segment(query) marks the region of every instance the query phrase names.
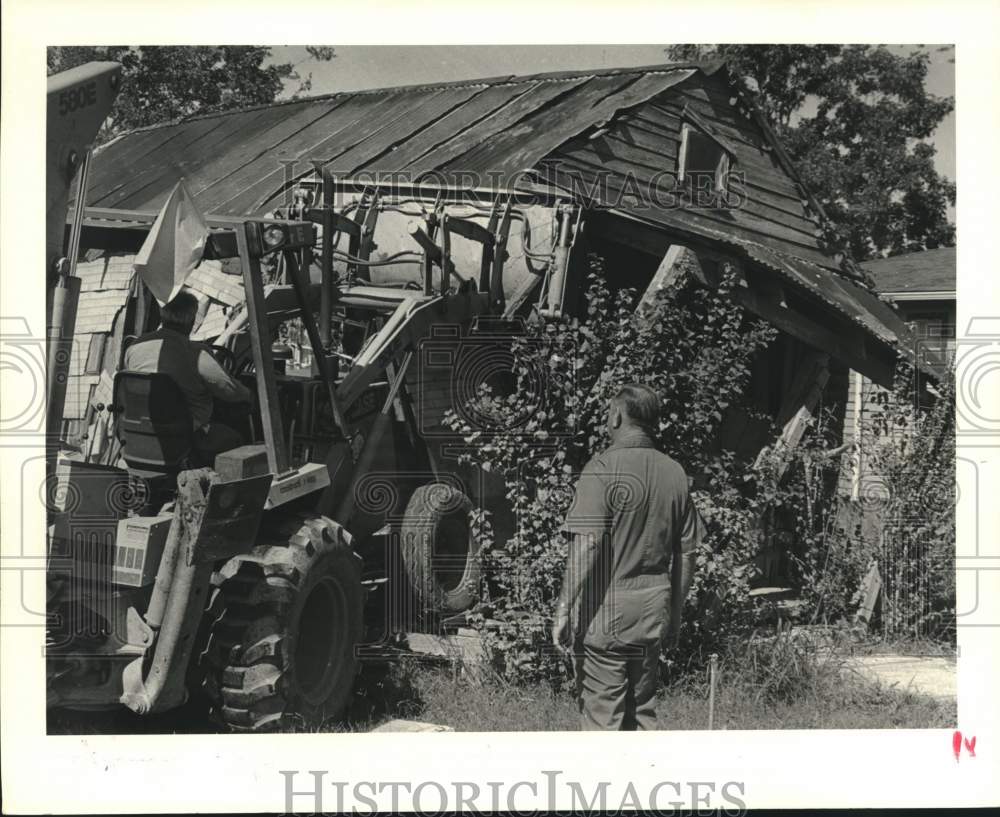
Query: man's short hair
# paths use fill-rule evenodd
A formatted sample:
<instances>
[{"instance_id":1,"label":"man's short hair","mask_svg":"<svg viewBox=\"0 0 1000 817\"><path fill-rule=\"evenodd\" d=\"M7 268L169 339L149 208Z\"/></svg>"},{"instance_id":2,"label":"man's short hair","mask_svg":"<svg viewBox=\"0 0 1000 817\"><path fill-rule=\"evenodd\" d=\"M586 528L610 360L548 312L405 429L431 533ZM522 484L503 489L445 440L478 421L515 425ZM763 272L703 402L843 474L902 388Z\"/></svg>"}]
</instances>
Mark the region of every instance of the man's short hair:
<instances>
[{"instance_id":1,"label":"man's short hair","mask_svg":"<svg viewBox=\"0 0 1000 817\"><path fill-rule=\"evenodd\" d=\"M613 400L633 422L650 431L657 431L661 408L660 399L656 392L648 386L641 384L627 384L618 391Z\"/></svg>"},{"instance_id":2,"label":"man's short hair","mask_svg":"<svg viewBox=\"0 0 1000 817\"><path fill-rule=\"evenodd\" d=\"M190 290L182 289L175 297L161 308L160 313L161 324L170 328L177 328L189 331L194 324L199 310L199 302L196 296Z\"/></svg>"}]
</instances>

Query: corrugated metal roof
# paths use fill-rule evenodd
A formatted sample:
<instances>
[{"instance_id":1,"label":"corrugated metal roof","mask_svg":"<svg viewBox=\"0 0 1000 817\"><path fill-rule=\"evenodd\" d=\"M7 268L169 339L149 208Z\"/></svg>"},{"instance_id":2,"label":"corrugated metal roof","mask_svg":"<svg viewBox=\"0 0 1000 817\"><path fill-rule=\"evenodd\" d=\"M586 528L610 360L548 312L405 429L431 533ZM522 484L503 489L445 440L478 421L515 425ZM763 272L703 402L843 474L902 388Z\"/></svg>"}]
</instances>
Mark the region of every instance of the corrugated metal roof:
<instances>
[{"instance_id":1,"label":"corrugated metal roof","mask_svg":"<svg viewBox=\"0 0 1000 817\"><path fill-rule=\"evenodd\" d=\"M748 242L740 242L746 250L748 255L759 263L779 273L786 279L807 290L830 306L886 343L892 345L909 337L910 333L902 319L886 304L878 299L874 294L826 269L797 258L779 253L759 245L753 245Z\"/></svg>"},{"instance_id":2,"label":"corrugated metal roof","mask_svg":"<svg viewBox=\"0 0 1000 817\"><path fill-rule=\"evenodd\" d=\"M695 66L663 66L518 77L338 94L206 116L127 133L96 152L88 194L88 205L133 210L159 209L177 179L183 175L202 211L214 214L252 213L268 209L289 186L284 161L297 161L297 176L311 171L310 160L320 160L342 175L405 171L409 173L489 171L496 185L535 164L566 139L612 116L618 110L643 102L691 75Z\"/></svg>"},{"instance_id":3,"label":"corrugated metal roof","mask_svg":"<svg viewBox=\"0 0 1000 817\"><path fill-rule=\"evenodd\" d=\"M412 177L434 172L450 180L469 173L490 173L491 187L499 187L554 155L589 172L635 170L639 179L661 168L674 146L664 135L676 129L686 106L695 106L721 134L740 141L740 160L747 169L749 205L727 212L647 207L634 213L642 220L729 244L813 294L888 345L908 336L906 328L892 310L871 293L844 278L817 239L814 218L801 202L807 191L772 155L768 136L748 120L736 116L728 89L723 82L684 82L700 70L707 79L721 66L671 65L489 79L344 93L216 114L145 129L121 136L95 154L88 203L92 206L137 210L157 210L181 175L204 212L218 215L262 212L273 208L298 177L313 173L310 160L319 160L344 177L406 172ZM629 150L613 156L583 137L614 118ZM291 175L282 162L298 163ZM628 210L618 200L612 207ZM622 124L634 113L631 126Z\"/></svg>"},{"instance_id":4,"label":"corrugated metal roof","mask_svg":"<svg viewBox=\"0 0 1000 817\"><path fill-rule=\"evenodd\" d=\"M955 246L911 253L866 262L862 265L874 280L878 291L886 293L905 293L910 292L947 293L953 296L956 291L956 262L957 254Z\"/></svg>"},{"instance_id":5,"label":"corrugated metal roof","mask_svg":"<svg viewBox=\"0 0 1000 817\"><path fill-rule=\"evenodd\" d=\"M805 290L886 344L905 352L913 346L913 335L897 312L871 292L826 268L773 249L762 244L734 236L722 230L701 226L698 233L743 252L744 256L778 274L788 281ZM682 230L689 228L682 218L672 222L665 219L661 211L655 214L656 222ZM649 210L633 214L644 222L652 220Z\"/></svg>"}]
</instances>

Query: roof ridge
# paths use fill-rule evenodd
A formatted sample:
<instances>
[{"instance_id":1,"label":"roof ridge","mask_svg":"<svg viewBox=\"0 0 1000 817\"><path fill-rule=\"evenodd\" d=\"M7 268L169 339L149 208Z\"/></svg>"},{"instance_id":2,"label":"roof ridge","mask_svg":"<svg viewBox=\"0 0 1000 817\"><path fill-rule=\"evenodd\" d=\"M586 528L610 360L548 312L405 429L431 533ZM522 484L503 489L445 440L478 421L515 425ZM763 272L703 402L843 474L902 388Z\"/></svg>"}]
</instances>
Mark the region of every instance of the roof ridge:
<instances>
[{"instance_id":1,"label":"roof ridge","mask_svg":"<svg viewBox=\"0 0 1000 817\"><path fill-rule=\"evenodd\" d=\"M639 66L559 71L520 75L514 74L472 79L465 79L443 82L420 83L347 91L339 91L312 96L299 97L240 107L193 114L128 130L116 135L112 141L124 136L206 119L296 104L311 103L354 96L396 93L404 91L431 91L444 89L483 86L515 85L531 82L554 82L569 81L583 77L662 73L688 68L696 68L708 74L715 73L724 63L720 61L667 63Z\"/></svg>"}]
</instances>

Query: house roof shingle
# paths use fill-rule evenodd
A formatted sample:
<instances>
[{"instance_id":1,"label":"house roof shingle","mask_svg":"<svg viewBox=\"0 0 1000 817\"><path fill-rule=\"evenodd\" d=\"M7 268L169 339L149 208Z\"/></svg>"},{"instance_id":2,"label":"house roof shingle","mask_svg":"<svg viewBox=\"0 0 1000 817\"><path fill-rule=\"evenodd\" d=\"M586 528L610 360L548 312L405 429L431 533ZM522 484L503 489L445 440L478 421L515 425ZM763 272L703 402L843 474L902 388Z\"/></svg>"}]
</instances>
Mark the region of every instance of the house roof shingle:
<instances>
[{"instance_id":1,"label":"house roof shingle","mask_svg":"<svg viewBox=\"0 0 1000 817\"><path fill-rule=\"evenodd\" d=\"M875 281L877 290L881 293L938 293L954 296L956 289L956 247L949 247L905 254L867 262L863 265Z\"/></svg>"}]
</instances>

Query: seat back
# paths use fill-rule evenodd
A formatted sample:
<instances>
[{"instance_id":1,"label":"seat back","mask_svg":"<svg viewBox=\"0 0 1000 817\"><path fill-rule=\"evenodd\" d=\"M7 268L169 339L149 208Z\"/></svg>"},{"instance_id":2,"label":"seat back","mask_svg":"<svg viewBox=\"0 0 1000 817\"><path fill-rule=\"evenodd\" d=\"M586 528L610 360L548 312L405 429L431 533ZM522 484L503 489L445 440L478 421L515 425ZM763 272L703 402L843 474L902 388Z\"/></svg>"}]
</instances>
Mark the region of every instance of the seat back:
<instances>
[{"instance_id":1,"label":"seat back","mask_svg":"<svg viewBox=\"0 0 1000 817\"><path fill-rule=\"evenodd\" d=\"M186 466L194 441L193 421L183 393L174 381L166 374L123 371L119 371L114 378L114 402L116 417L116 434L123 447L122 455L130 468L159 472L178 472Z\"/></svg>"}]
</instances>

